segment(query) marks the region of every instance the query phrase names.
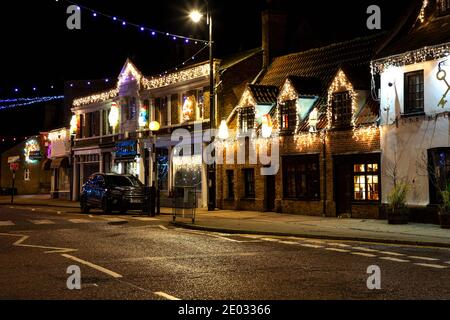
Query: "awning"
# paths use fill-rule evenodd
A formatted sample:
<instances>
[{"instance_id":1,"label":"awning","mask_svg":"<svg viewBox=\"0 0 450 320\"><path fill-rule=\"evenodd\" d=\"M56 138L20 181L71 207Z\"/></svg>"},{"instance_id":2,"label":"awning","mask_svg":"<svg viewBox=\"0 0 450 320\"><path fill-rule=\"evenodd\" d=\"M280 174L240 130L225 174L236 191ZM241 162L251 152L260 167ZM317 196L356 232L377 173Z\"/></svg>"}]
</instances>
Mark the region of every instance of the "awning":
<instances>
[{"instance_id":1,"label":"awning","mask_svg":"<svg viewBox=\"0 0 450 320\"><path fill-rule=\"evenodd\" d=\"M42 170L45 171L51 170L52 160L50 159L47 159L43 160L41 167Z\"/></svg>"},{"instance_id":2,"label":"awning","mask_svg":"<svg viewBox=\"0 0 450 320\"><path fill-rule=\"evenodd\" d=\"M64 158L58 158L54 160L52 160L50 168L52 169L67 168L69 165L69 159L66 157L62 157Z\"/></svg>"}]
</instances>

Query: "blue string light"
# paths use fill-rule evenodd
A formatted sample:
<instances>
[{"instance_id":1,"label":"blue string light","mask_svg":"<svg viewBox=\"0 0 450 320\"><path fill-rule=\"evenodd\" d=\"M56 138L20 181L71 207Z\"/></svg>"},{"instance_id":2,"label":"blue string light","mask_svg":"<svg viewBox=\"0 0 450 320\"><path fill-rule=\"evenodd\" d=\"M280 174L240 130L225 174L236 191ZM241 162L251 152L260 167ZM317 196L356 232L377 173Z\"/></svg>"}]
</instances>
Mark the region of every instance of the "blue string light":
<instances>
[{"instance_id":1,"label":"blue string light","mask_svg":"<svg viewBox=\"0 0 450 320\"><path fill-rule=\"evenodd\" d=\"M64 99L64 96L48 96L46 97L25 98L11 99L6 99L0 100L0 110L3 110L16 108L41 103Z\"/></svg>"},{"instance_id":2,"label":"blue string light","mask_svg":"<svg viewBox=\"0 0 450 320\"><path fill-rule=\"evenodd\" d=\"M199 44L197 43L207 44L210 42L206 40L193 38L166 32L159 31L153 28L150 28L121 19L116 16L112 16L98 11L85 6L81 5L69 0L63 0L72 5L76 5L80 11L83 10L90 12L93 17L103 16L104 17L112 20L115 22L121 22L122 26L130 26L134 27L138 29L142 32L147 31L151 32L151 35L154 36L157 34L165 35L172 38L174 40L183 40L187 44L191 43Z\"/></svg>"}]
</instances>

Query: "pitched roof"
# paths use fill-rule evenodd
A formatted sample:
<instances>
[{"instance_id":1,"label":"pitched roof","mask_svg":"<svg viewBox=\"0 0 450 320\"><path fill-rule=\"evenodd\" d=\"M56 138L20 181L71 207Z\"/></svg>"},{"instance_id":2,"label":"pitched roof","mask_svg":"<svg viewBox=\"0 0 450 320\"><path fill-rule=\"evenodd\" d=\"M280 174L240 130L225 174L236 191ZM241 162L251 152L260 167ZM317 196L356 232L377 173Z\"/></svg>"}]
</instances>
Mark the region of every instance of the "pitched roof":
<instances>
[{"instance_id":1,"label":"pitched roof","mask_svg":"<svg viewBox=\"0 0 450 320\"><path fill-rule=\"evenodd\" d=\"M279 92L279 88L275 86L257 85L249 84L248 87L254 99L256 104L263 105L270 105L276 103Z\"/></svg>"},{"instance_id":2,"label":"pitched roof","mask_svg":"<svg viewBox=\"0 0 450 320\"><path fill-rule=\"evenodd\" d=\"M318 128L325 128L328 122L327 113L328 89L340 70L342 69L351 82L355 90L364 89L370 89L370 62L385 38L385 32L367 37L357 38L349 41L333 44L328 46L279 57L274 60L261 80L259 84L281 87L286 79L290 79L299 94L321 91L316 94L320 97L316 103L319 110L319 119ZM358 126L373 123L378 119L379 109L378 103L368 98L365 105L358 112L355 123ZM309 131L307 117L299 127L300 131Z\"/></svg>"},{"instance_id":3,"label":"pitched roof","mask_svg":"<svg viewBox=\"0 0 450 320\"><path fill-rule=\"evenodd\" d=\"M320 79L311 77L305 77L289 76L288 78L291 83L298 94L302 95L313 96L320 96L323 91L324 87L322 82Z\"/></svg>"},{"instance_id":4,"label":"pitched roof","mask_svg":"<svg viewBox=\"0 0 450 320\"><path fill-rule=\"evenodd\" d=\"M376 55L376 59L392 56L394 55L416 50L429 46L433 46L450 42L450 15L442 16L438 15L436 4L436 0L430 0L427 7L425 9L426 15L423 23L422 24L418 18L422 7L422 1L417 1L410 17L406 21L400 30L381 51L380 53Z\"/></svg>"},{"instance_id":5,"label":"pitched roof","mask_svg":"<svg viewBox=\"0 0 450 320\"><path fill-rule=\"evenodd\" d=\"M378 46L386 35L383 33L371 36L360 38L323 47L279 57L274 60L261 80L260 84L267 85L281 86L289 76L310 77L320 79L326 87L330 84L333 78L341 66L345 65L351 68L360 67L365 67L369 73L369 64Z\"/></svg>"}]
</instances>

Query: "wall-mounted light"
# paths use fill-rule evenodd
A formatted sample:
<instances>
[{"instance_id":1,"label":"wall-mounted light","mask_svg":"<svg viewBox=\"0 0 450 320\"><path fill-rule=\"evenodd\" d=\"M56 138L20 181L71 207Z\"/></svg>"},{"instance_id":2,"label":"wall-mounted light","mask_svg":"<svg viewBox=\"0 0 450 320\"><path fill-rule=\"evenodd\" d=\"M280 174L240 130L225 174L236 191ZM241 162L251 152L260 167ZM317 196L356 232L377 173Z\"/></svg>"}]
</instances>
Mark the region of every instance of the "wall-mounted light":
<instances>
[{"instance_id":1,"label":"wall-mounted light","mask_svg":"<svg viewBox=\"0 0 450 320\"><path fill-rule=\"evenodd\" d=\"M262 121L261 133L263 138L270 138L272 134L273 128L273 124L271 118L269 114L267 114L263 116Z\"/></svg>"},{"instance_id":2,"label":"wall-mounted light","mask_svg":"<svg viewBox=\"0 0 450 320\"><path fill-rule=\"evenodd\" d=\"M118 103L112 103L109 115L109 118L108 118L110 126L114 128L115 127L117 126L119 122L120 112L119 108L117 104Z\"/></svg>"},{"instance_id":3,"label":"wall-mounted light","mask_svg":"<svg viewBox=\"0 0 450 320\"><path fill-rule=\"evenodd\" d=\"M309 120L310 132L313 133L317 132L317 125L319 120L319 116L318 109L316 108L314 108L309 115Z\"/></svg>"},{"instance_id":4,"label":"wall-mounted light","mask_svg":"<svg viewBox=\"0 0 450 320\"><path fill-rule=\"evenodd\" d=\"M226 121L227 120L222 120L220 125L219 128L218 135L219 139L223 140L227 140L229 137L229 132L228 127Z\"/></svg>"}]
</instances>

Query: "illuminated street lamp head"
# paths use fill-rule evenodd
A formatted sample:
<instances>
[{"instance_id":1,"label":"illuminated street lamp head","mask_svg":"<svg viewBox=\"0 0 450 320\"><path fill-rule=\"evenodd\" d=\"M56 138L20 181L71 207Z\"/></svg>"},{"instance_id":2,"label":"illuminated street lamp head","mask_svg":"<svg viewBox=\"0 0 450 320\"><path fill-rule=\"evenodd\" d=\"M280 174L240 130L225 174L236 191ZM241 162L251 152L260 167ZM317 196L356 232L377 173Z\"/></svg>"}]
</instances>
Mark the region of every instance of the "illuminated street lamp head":
<instances>
[{"instance_id":1,"label":"illuminated street lamp head","mask_svg":"<svg viewBox=\"0 0 450 320\"><path fill-rule=\"evenodd\" d=\"M156 132L160 130L160 123L156 121L152 121L149 126L149 128L152 132Z\"/></svg>"},{"instance_id":2,"label":"illuminated street lamp head","mask_svg":"<svg viewBox=\"0 0 450 320\"><path fill-rule=\"evenodd\" d=\"M202 14L197 10L193 10L190 14L189 16L191 20L195 23L196 23L200 22L202 18Z\"/></svg>"}]
</instances>

